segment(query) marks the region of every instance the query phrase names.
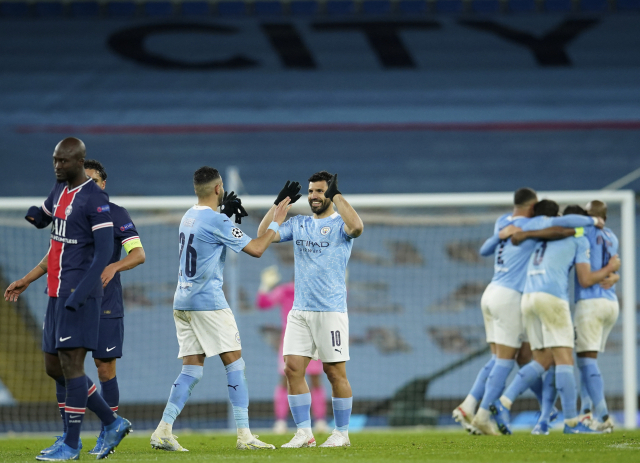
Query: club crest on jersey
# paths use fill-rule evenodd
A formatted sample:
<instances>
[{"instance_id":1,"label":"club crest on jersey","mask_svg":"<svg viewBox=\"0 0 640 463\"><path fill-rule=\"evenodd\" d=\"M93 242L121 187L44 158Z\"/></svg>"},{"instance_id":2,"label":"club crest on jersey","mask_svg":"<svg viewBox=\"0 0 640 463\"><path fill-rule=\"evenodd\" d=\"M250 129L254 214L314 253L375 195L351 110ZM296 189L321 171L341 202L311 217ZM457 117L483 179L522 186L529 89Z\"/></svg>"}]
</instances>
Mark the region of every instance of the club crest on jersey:
<instances>
[{"instance_id":1,"label":"club crest on jersey","mask_svg":"<svg viewBox=\"0 0 640 463\"><path fill-rule=\"evenodd\" d=\"M71 205L69 205L65 210L65 214L67 217L71 214L73 209Z\"/></svg>"},{"instance_id":2,"label":"club crest on jersey","mask_svg":"<svg viewBox=\"0 0 640 463\"><path fill-rule=\"evenodd\" d=\"M326 235L331 231L331 227L327 226L321 228L320 232L322 235Z\"/></svg>"},{"instance_id":3,"label":"club crest on jersey","mask_svg":"<svg viewBox=\"0 0 640 463\"><path fill-rule=\"evenodd\" d=\"M107 204L108 205L104 205L97 208L97 212L99 213L104 212L109 212L110 210L110 206Z\"/></svg>"},{"instance_id":4,"label":"club crest on jersey","mask_svg":"<svg viewBox=\"0 0 640 463\"><path fill-rule=\"evenodd\" d=\"M239 239L240 238L243 236L243 232L238 228L234 227L231 232L234 237Z\"/></svg>"}]
</instances>

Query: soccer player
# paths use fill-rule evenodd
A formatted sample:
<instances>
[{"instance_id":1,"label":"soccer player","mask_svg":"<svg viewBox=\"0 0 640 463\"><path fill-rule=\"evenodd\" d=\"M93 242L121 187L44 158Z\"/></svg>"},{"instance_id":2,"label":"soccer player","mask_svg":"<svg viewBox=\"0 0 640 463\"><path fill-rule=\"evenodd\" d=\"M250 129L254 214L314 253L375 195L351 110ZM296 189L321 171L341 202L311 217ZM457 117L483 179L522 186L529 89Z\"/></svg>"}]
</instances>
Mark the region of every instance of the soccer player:
<instances>
[{"instance_id":1,"label":"soccer player","mask_svg":"<svg viewBox=\"0 0 640 463\"><path fill-rule=\"evenodd\" d=\"M119 273L136 267L145 262L145 255L136 229L127 211L123 208L109 201L108 203L114 227L114 251L109 263L102 273L101 277L104 294L101 304L98 340L98 348L92 352L101 386L101 395L114 412L118 412L119 398L119 391L116 373L116 359L121 357L124 333L123 318L124 314L121 282ZM47 273L48 253L37 266L21 279L11 283L5 292L5 300L17 301L18 297L31 283ZM85 172L103 191L106 187L107 173L100 162L93 160L85 160L84 165ZM40 453L45 454L53 452L66 436L67 426L65 418L65 398L66 392L64 386L56 381L56 393L60 412L63 423L63 435L51 446ZM88 452L96 455L102 448L104 433L103 428L93 449ZM128 255L124 259L120 260L122 247ZM93 394L95 390L94 385L88 393Z\"/></svg>"},{"instance_id":2,"label":"soccer player","mask_svg":"<svg viewBox=\"0 0 640 463\"><path fill-rule=\"evenodd\" d=\"M66 436L54 452L37 456L36 460L55 461L78 459L81 448L79 433L87 406L98 415L105 428L102 450L97 455L98 459L106 457L131 430L131 423L114 412L99 394L89 393L96 388L84 372L84 359L88 350L95 351L98 347L98 333L103 292L100 277L113 253L113 225L107 195L85 174L84 165L86 151L84 143L77 138L66 138L57 145L52 156L57 183L41 207L31 207L25 217L39 229L51 224L51 243L47 260L47 285L50 298L45 317L43 339L46 373L66 389L65 410L67 426Z\"/></svg>"},{"instance_id":3,"label":"soccer player","mask_svg":"<svg viewBox=\"0 0 640 463\"><path fill-rule=\"evenodd\" d=\"M525 282L527 263L533 249L534 241L526 243L522 246L514 246L509 240L499 238L500 230L515 223L521 226L530 221L537 198L536 192L529 188L521 188L514 193L514 212L499 217L494 228L494 235L485 242L480 251L481 255L486 256L495 253L495 271L491 282L482 296L481 303L487 339L492 351L492 356L488 363L481 369L469 394L465 399L452 413L454 419L470 432L493 435L497 434L490 419L489 405L495 401L504 388L505 382L515 363L516 356L523 347L529 352L528 344L525 340L522 324L520 308L521 297ZM543 238L556 239L568 236L566 230L559 227L582 226L594 223L583 217L564 217L538 223L538 235ZM482 401L477 415L473 415L479 401Z\"/></svg>"},{"instance_id":4,"label":"soccer player","mask_svg":"<svg viewBox=\"0 0 640 463\"><path fill-rule=\"evenodd\" d=\"M274 426L274 433L284 434L287 428L286 421L289 410L286 376L284 374L285 369L284 360L282 355L284 334L286 329L287 317L293 306L295 289L293 282L286 283L278 285L281 278L276 265L265 269L261 274L261 283L256 300L257 308L267 310L279 305L281 309L282 327L282 336L279 350L280 354L279 372L282 376L282 383L277 385L274 394L274 409L276 420ZM313 429L317 432L326 432L327 427L326 418L326 395L321 376L323 372L322 362L318 360L311 360L305 372L311 377L311 403L313 417L315 421Z\"/></svg>"},{"instance_id":5,"label":"soccer player","mask_svg":"<svg viewBox=\"0 0 640 463\"><path fill-rule=\"evenodd\" d=\"M224 193L223 182L217 169L205 166L195 171L193 179L198 203L186 212L181 221L179 232L179 262L178 283L174 298L173 312L179 346L178 358L184 359L181 373L174 382L162 419L150 440L152 448L173 451L187 451L177 441L172 432L173 423L183 408L193 389L202 377L205 358L219 355L226 370L229 397L232 404L238 435L236 449L274 449L274 446L260 441L250 431L248 417L249 400L244 361L241 356L241 342L235 319L223 292L223 272L227 249L237 253L242 251L254 257L260 257L271 243L290 206L291 197L284 197L275 209L272 220L267 229L257 238L252 240L231 222L226 213L239 205L223 203ZM215 212L221 205L225 214Z\"/></svg>"},{"instance_id":6,"label":"soccer player","mask_svg":"<svg viewBox=\"0 0 640 463\"><path fill-rule=\"evenodd\" d=\"M298 215L285 222L273 238L274 242L294 241L295 291L293 308L288 314L283 350L291 412L298 429L291 441L281 447L287 448L316 447L316 442L312 432L310 419L311 395L305 379L306 369L311 360L320 359L323 363L323 369L331 384L333 410L336 427L328 439L321 447L339 447L350 446L348 428L352 405L352 391L346 373L346 362L349 358L349 329L347 311L345 274L354 239L362 235L363 223L359 216L339 191L337 174L332 175L325 171L314 173L309 179L308 200L313 216ZM265 230L276 210L274 205L259 226L259 233ZM277 198L286 194L286 186ZM337 211L332 210L335 204Z\"/></svg>"},{"instance_id":7,"label":"soccer player","mask_svg":"<svg viewBox=\"0 0 640 463\"><path fill-rule=\"evenodd\" d=\"M614 424L609 415L604 393L603 381L597 362L598 352L604 352L607 339L619 315L619 306L614 284L619 280L619 275L615 272L598 285L593 285L586 288L575 282L575 299L576 303L574 318L576 333L576 344L577 362L581 377L581 381L587 391L592 403L593 410L584 410L592 416L591 427L604 432L611 432ZM601 229L585 229L585 235L590 244L590 260L591 268L598 270L606 266L614 255L618 255L618 240L615 234L608 228ZM607 220L607 204L601 201L595 200L587 204L585 214ZM583 394L581 402L583 410L588 407L586 398Z\"/></svg>"},{"instance_id":8,"label":"soccer player","mask_svg":"<svg viewBox=\"0 0 640 463\"><path fill-rule=\"evenodd\" d=\"M527 276L522 299L522 311L523 321L533 352L533 360L521 370L502 396L489 407L502 434L511 434L509 411L514 400L555 363L555 384L561 398L565 424L564 433L584 433L595 432L577 420L575 380L573 373L574 332L568 302L568 280L570 269L574 266L580 286L588 287L605 279L609 274L618 270L620 262L617 256L612 257L606 267L592 273L589 258L589 242L584 236L584 228L577 228L575 236L556 241L537 241L527 267ZM555 202L546 200L534 205L534 217L557 215L559 208ZM542 217L526 224L522 232L515 233L511 239L515 245L531 237L529 231L537 220L548 220ZM544 429L539 434L547 434Z\"/></svg>"}]
</instances>

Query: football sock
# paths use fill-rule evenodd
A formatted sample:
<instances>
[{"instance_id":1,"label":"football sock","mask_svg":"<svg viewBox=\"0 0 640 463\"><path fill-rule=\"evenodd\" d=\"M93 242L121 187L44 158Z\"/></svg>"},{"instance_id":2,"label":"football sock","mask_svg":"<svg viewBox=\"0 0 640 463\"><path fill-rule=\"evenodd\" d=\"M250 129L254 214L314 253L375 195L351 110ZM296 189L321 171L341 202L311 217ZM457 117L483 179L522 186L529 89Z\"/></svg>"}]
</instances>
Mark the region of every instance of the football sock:
<instances>
[{"instance_id":1,"label":"football sock","mask_svg":"<svg viewBox=\"0 0 640 463\"><path fill-rule=\"evenodd\" d=\"M512 404L515 399L529 388L545 371L542 365L534 360L529 363L520 369L515 378L505 392L503 396L507 398Z\"/></svg>"},{"instance_id":2,"label":"football sock","mask_svg":"<svg viewBox=\"0 0 640 463\"><path fill-rule=\"evenodd\" d=\"M574 420L577 416L577 399L576 386L574 374L574 369L572 365L556 365L555 379L556 387L560 395L563 413L565 422Z\"/></svg>"},{"instance_id":3,"label":"football sock","mask_svg":"<svg viewBox=\"0 0 640 463\"><path fill-rule=\"evenodd\" d=\"M541 414L538 422L544 422L549 423L550 419L550 416L557 398L557 392L555 384L555 366L551 366L543 376L543 384L541 410Z\"/></svg>"},{"instance_id":4,"label":"football sock","mask_svg":"<svg viewBox=\"0 0 640 463\"><path fill-rule=\"evenodd\" d=\"M101 389L101 395L104 400L113 412L116 413L118 412L119 398L119 390L118 386L117 377L115 377L107 381L100 383Z\"/></svg>"},{"instance_id":5,"label":"football sock","mask_svg":"<svg viewBox=\"0 0 640 463\"><path fill-rule=\"evenodd\" d=\"M172 425L177 417L180 413L191 394L193 389L203 375L203 366L195 365L183 365L181 373L177 378L172 386L169 398L163 414L162 421Z\"/></svg>"},{"instance_id":6,"label":"football sock","mask_svg":"<svg viewBox=\"0 0 640 463\"><path fill-rule=\"evenodd\" d=\"M66 445L77 450L79 440L81 427L85 413L88 399L88 387L86 375L80 377L66 380L66 386L65 409L67 425L67 433L64 441Z\"/></svg>"},{"instance_id":7,"label":"football sock","mask_svg":"<svg viewBox=\"0 0 640 463\"><path fill-rule=\"evenodd\" d=\"M580 358L578 358L578 365L581 372L580 391L580 398L581 408L582 412L580 413L586 414L592 411L593 406L587 387L586 381L582 377L582 370L580 367Z\"/></svg>"},{"instance_id":8,"label":"football sock","mask_svg":"<svg viewBox=\"0 0 640 463\"><path fill-rule=\"evenodd\" d=\"M540 406L542 405L543 397L543 381L542 376L536 379L530 387L529 389L533 392L537 399Z\"/></svg>"},{"instance_id":9,"label":"football sock","mask_svg":"<svg viewBox=\"0 0 640 463\"><path fill-rule=\"evenodd\" d=\"M279 385L275 387L274 398L274 412L276 420L286 420L289 412L288 394L285 386Z\"/></svg>"},{"instance_id":10,"label":"football sock","mask_svg":"<svg viewBox=\"0 0 640 463\"><path fill-rule=\"evenodd\" d=\"M230 401L232 405L236 425L238 429L249 429L248 410L249 400L247 383L245 375L245 361L241 358L234 362L225 366L226 373L228 384L228 392Z\"/></svg>"},{"instance_id":11,"label":"football sock","mask_svg":"<svg viewBox=\"0 0 640 463\"><path fill-rule=\"evenodd\" d=\"M311 393L304 393L306 394L292 395L288 395L288 400L292 415L297 428L310 430L311 426L310 412L311 402Z\"/></svg>"},{"instance_id":12,"label":"football sock","mask_svg":"<svg viewBox=\"0 0 640 463\"><path fill-rule=\"evenodd\" d=\"M87 376L85 376L88 390L88 399L86 403L87 408L88 408L98 416L104 426L107 426L113 423L116 419L116 414L99 394L96 393L97 389L92 380Z\"/></svg>"},{"instance_id":13,"label":"football sock","mask_svg":"<svg viewBox=\"0 0 640 463\"><path fill-rule=\"evenodd\" d=\"M492 369L495 362L496 358L493 353L490 359L483 367L480 371L477 376L474 384L469 394L476 399L476 403L480 401L484 395L485 389L485 384L488 377Z\"/></svg>"},{"instance_id":14,"label":"football sock","mask_svg":"<svg viewBox=\"0 0 640 463\"><path fill-rule=\"evenodd\" d=\"M55 379L56 387L56 394L58 405L59 410L63 424L63 432L66 433L67 431L67 426L65 410L66 391L64 375Z\"/></svg>"},{"instance_id":15,"label":"football sock","mask_svg":"<svg viewBox=\"0 0 640 463\"><path fill-rule=\"evenodd\" d=\"M312 401L311 404L313 417L317 420L325 420L327 411L326 394L325 390L323 386L322 386L312 388L310 392Z\"/></svg>"},{"instance_id":16,"label":"football sock","mask_svg":"<svg viewBox=\"0 0 640 463\"><path fill-rule=\"evenodd\" d=\"M577 362L581 373L581 381L586 384L586 388L593 404L593 408L592 412L597 419L603 420L603 417L608 416L608 411L604 395L604 386L601 374L597 363L597 359L591 358L578 358Z\"/></svg>"},{"instance_id":17,"label":"football sock","mask_svg":"<svg viewBox=\"0 0 640 463\"><path fill-rule=\"evenodd\" d=\"M516 360L510 359L496 359L493 367L486 382L486 389L480 405L480 408L488 410L490 405L497 400L498 400L504 389L507 378L512 370Z\"/></svg>"},{"instance_id":18,"label":"football sock","mask_svg":"<svg viewBox=\"0 0 640 463\"><path fill-rule=\"evenodd\" d=\"M352 410L352 397L346 398L338 398L332 397L332 402L334 417L335 424L335 428L339 431L346 433L348 430L351 412Z\"/></svg>"}]
</instances>

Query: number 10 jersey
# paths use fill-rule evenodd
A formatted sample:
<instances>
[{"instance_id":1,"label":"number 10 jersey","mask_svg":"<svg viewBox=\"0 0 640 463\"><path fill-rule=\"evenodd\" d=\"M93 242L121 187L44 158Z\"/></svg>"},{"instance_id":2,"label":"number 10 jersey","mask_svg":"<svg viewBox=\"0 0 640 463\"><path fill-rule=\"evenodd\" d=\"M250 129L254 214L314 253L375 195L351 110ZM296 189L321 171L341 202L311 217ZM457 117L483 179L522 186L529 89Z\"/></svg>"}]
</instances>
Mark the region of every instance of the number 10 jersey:
<instances>
[{"instance_id":1,"label":"number 10 jersey","mask_svg":"<svg viewBox=\"0 0 640 463\"><path fill-rule=\"evenodd\" d=\"M182 218L179 230L179 268L178 283L174 298L173 309L178 310L205 311L220 310L229 308L222 289L223 281L223 273L227 247L238 253L252 240L232 223L227 216L214 211L210 207L197 205L189 209Z\"/></svg>"}]
</instances>

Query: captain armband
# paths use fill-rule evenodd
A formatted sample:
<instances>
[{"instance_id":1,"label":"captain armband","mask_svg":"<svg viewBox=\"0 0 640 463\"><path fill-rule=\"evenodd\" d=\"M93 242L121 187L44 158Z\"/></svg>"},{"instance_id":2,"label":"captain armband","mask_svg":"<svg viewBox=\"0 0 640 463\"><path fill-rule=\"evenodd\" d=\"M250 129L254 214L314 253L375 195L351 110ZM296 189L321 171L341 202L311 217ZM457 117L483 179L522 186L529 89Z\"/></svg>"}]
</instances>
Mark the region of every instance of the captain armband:
<instances>
[{"instance_id":1,"label":"captain armband","mask_svg":"<svg viewBox=\"0 0 640 463\"><path fill-rule=\"evenodd\" d=\"M582 227L578 227L580 228L575 228L575 232L574 237L580 237L584 236L584 228Z\"/></svg>"},{"instance_id":2,"label":"captain armband","mask_svg":"<svg viewBox=\"0 0 640 463\"><path fill-rule=\"evenodd\" d=\"M122 245L128 255L134 248L141 248L143 247L141 243L140 238L136 236L137 237L132 237L127 239L122 242Z\"/></svg>"}]
</instances>

